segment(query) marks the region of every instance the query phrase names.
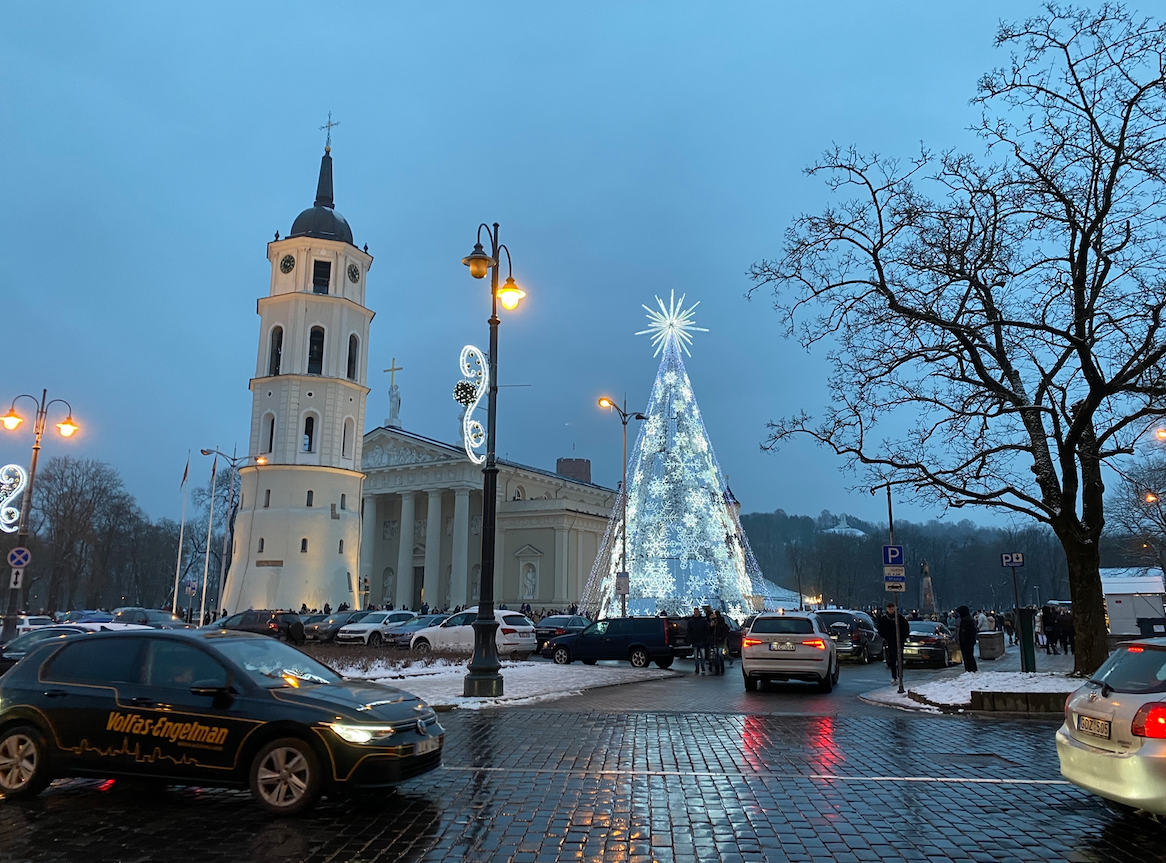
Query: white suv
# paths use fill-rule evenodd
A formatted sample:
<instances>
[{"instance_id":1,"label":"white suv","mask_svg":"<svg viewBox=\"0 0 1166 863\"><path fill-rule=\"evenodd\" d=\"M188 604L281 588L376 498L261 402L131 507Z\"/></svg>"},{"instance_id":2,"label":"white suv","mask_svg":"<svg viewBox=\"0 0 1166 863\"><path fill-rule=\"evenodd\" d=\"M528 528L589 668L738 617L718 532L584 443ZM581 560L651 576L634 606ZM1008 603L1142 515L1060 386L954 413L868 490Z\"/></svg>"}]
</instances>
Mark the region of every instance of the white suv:
<instances>
[{"instance_id":1,"label":"white suv","mask_svg":"<svg viewBox=\"0 0 1166 863\"><path fill-rule=\"evenodd\" d=\"M472 625L477 616L477 607L452 615L439 625L422 629L415 633L410 643L410 650L426 653L433 649L470 654L474 647L474 633ZM496 632L496 643L499 654L514 657L525 657L536 650L536 640L533 622L518 612L495 609L495 619L499 626Z\"/></svg>"},{"instance_id":2,"label":"white suv","mask_svg":"<svg viewBox=\"0 0 1166 863\"><path fill-rule=\"evenodd\" d=\"M356 643L374 647L380 646L387 635L391 634L394 629L417 617L417 613L410 611L395 611L391 612L374 612L366 615L356 622L343 625L334 638L337 643Z\"/></svg>"},{"instance_id":3,"label":"white suv","mask_svg":"<svg viewBox=\"0 0 1166 863\"><path fill-rule=\"evenodd\" d=\"M839 667L835 645L825 625L816 614L801 612L787 613L765 613L756 617L742 636L741 666L746 690L753 691L757 689L759 682L772 680L817 682L822 691L830 692L839 679Z\"/></svg>"}]
</instances>

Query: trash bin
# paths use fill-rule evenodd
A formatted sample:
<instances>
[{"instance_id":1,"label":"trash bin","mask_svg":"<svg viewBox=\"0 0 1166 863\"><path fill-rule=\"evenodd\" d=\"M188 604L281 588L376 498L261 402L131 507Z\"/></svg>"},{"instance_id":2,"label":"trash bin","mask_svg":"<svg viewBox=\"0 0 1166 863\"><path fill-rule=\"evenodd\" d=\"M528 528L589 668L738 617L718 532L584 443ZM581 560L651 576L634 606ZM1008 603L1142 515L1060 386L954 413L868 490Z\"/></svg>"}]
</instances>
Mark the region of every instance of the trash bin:
<instances>
[{"instance_id":1,"label":"trash bin","mask_svg":"<svg viewBox=\"0 0 1166 863\"><path fill-rule=\"evenodd\" d=\"M1136 622L1139 628L1140 634L1147 637L1162 637L1166 636L1166 618L1137 618Z\"/></svg>"},{"instance_id":2,"label":"trash bin","mask_svg":"<svg viewBox=\"0 0 1166 863\"><path fill-rule=\"evenodd\" d=\"M977 636L979 648L979 659L984 660L993 660L1005 654L1005 640L1003 631L980 632Z\"/></svg>"}]
</instances>

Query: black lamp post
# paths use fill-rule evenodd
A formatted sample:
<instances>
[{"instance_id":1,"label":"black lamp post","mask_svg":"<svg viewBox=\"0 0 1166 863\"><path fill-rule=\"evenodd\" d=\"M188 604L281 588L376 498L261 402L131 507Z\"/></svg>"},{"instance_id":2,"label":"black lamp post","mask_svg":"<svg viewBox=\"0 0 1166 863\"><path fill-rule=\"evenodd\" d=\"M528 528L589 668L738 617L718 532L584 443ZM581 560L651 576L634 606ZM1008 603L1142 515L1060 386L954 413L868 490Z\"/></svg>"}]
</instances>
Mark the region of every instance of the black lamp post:
<instances>
[{"instance_id":1,"label":"black lamp post","mask_svg":"<svg viewBox=\"0 0 1166 863\"><path fill-rule=\"evenodd\" d=\"M464 681L463 696L468 697L500 697L503 693L503 683L495 638L498 626L494 611L494 568L496 537L497 474L495 430L497 401L498 303L512 311L526 294L514 283L509 250L499 242L499 222L490 226L483 222L478 229L478 237L473 252L462 260L474 278L481 279L490 271L492 310L489 323L488 375L489 379L485 465L483 469L483 513L480 585L477 617L472 625L474 630L474 650ZM509 273L505 283L500 289L498 270L502 250L507 254ZM485 229L492 247L490 253L486 253L481 242L481 233Z\"/></svg>"},{"instance_id":2,"label":"black lamp post","mask_svg":"<svg viewBox=\"0 0 1166 863\"><path fill-rule=\"evenodd\" d=\"M627 568L627 539L626 535L627 493L627 426L629 419L646 420L647 416L638 412L629 413L626 409L626 396L622 408L609 398L605 397L599 399L598 403L600 407L611 409L617 412L620 416L623 428L623 473L621 489L621 538L622 542L621 559L621 574L630 578ZM621 593L621 617L627 617L627 593Z\"/></svg>"},{"instance_id":3,"label":"black lamp post","mask_svg":"<svg viewBox=\"0 0 1166 863\"><path fill-rule=\"evenodd\" d=\"M36 405L32 453L26 488L23 494L16 547L26 547L29 535L29 521L33 496L34 484L42 436L47 423L48 408L57 403L64 404L68 412L66 419L57 425L62 436L71 437L78 429L72 418L71 405L63 399L47 400L47 390L43 390L40 399L28 394L22 394L13 399L8 414L0 418L6 430L14 430L24 421L15 411L15 401L25 398L32 399ZM8 643L16 634L16 618L21 588L11 584L6 611L0 636L0 643Z\"/></svg>"}]
</instances>

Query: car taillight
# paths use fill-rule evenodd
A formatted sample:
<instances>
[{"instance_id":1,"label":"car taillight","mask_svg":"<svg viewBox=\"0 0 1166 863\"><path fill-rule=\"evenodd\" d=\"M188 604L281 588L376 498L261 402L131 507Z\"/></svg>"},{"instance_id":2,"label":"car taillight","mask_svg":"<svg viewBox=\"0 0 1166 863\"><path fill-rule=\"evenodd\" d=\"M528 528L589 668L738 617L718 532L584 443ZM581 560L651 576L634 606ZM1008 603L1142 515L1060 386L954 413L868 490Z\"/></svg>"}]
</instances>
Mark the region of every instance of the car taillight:
<instances>
[{"instance_id":1,"label":"car taillight","mask_svg":"<svg viewBox=\"0 0 1166 863\"><path fill-rule=\"evenodd\" d=\"M278 625L277 622L273 621L269 621L268 626L268 628L274 630L278 629Z\"/></svg>"},{"instance_id":2,"label":"car taillight","mask_svg":"<svg viewBox=\"0 0 1166 863\"><path fill-rule=\"evenodd\" d=\"M851 641L856 644L860 643L861 638L860 633L856 631L851 633Z\"/></svg>"},{"instance_id":3,"label":"car taillight","mask_svg":"<svg viewBox=\"0 0 1166 863\"><path fill-rule=\"evenodd\" d=\"M816 649L825 650L827 645L823 639L810 639L808 640L803 640L801 645L812 647Z\"/></svg>"},{"instance_id":4,"label":"car taillight","mask_svg":"<svg viewBox=\"0 0 1166 863\"><path fill-rule=\"evenodd\" d=\"M1143 705L1136 715L1131 725L1131 733L1135 736L1153 739L1166 739L1166 703L1157 702Z\"/></svg>"},{"instance_id":5,"label":"car taillight","mask_svg":"<svg viewBox=\"0 0 1166 863\"><path fill-rule=\"evenodd\" d=\"M742 642L742 647L747 647L758 646L764 642L760 639L743 637Z\"/></svg>"},{"instance_id":6,"label":"car taillight","mask_svg":"<svg viewBox=\"0 0 1166 863\"><path fill-rule=\"evenodd\" d=\"M513 628L503 627L501 630L502 634L506 635L510 635L517 634L517 630Z\"/></svg>"},{"instance_id":7,"label":"car taillight","mask_svg":"<svg viewBox=\"0 0 1166 863\"><path fill-rule=\"evenodd\" d=\"M567 630L561 627L557 627L554 634L557 636L566 634Z\"/></svg>"}]
</instances>

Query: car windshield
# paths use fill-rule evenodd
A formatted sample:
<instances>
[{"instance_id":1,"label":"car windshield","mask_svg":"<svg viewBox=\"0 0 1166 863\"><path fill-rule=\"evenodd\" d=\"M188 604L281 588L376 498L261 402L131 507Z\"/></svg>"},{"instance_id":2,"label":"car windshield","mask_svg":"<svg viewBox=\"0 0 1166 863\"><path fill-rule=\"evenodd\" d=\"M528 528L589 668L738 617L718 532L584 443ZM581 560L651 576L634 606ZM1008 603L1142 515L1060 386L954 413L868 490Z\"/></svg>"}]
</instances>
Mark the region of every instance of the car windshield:
<instances>
[{"instance_id":1,"label":"car windshield","mask_svg":"<svg viewBox=\"0 0 1166 863\"><path fill-rule=\"evenodd\" d=\"M1158 693L1166 691L1166 649L1145 645L1126 645L1124 650L1117 650L1088 682L1103 685L1116 692L1133 694L1148 693Z\"/></svg>"},{"instance_id":2,"label":"car windshield","mask_svg":"<svg viewBox=\"0 0 1166 863\"><path fill-rule=\"evenodd\" d=\"M375 614L370 614L361 619L361 622L369 624L377 624L381 623L386 619L387 615L382 613L373 613Z\"/></svg>"},{"instance_id":3,"label":"car windshield","mask_svg":"<svg viewBox=\"0 0 1166 863\"><path fill-rule=\"evenodd\" d=\"M146 611L147 620L154 622L179 623L185 622L175 614L168 612L157 610L159 611Z\"/></svg>"},{"instance_id":4,"label":"car windshield","mask_svg":"<svg viewBox=\"0 0 1166 863\"><path fill-rule=\"evenodd\" d=\"M403 628L419 629L438 625L446 620L449 615L436 614L438 615L429 615L423 616L410 620Z\"/></svg>"},{"instance_id":5,"label":"car windshield","mask_svg":"<svg viewBox=\"0 0 1166 863\"><path fill-rule=\"evenodd\" d=\"M750 630L752 634L808 634L814 631L811 619L800 617L761 617L755 620Z\"/></svg>"},{"instance_id":6,"label":"car windshield","mask_svg":"<svg viewBox=\"0 0 1166 863\"><path fill-rule=\"evenodd\" d=\"M66 628L54 627L50 629L43 629L26 633L14 639L4 647L4 653L25 653L37 644L48 639L81 633L86 630L75 628Z\"/></svg>"},{"instance_id":7,"label":"car windshield","mask_svg":"<svg viewBox=\"0 0 1166 863\"><path fill-rule=\"evenodd\" d=\"M268 638L258 637L254 638L225 638L214 642L219 652L245 670L257 684L268 688L286 686L297 688L304 683L319 684L337 683L342 679L325 666L285 643Z\"/></svg>"}]
</instances>

